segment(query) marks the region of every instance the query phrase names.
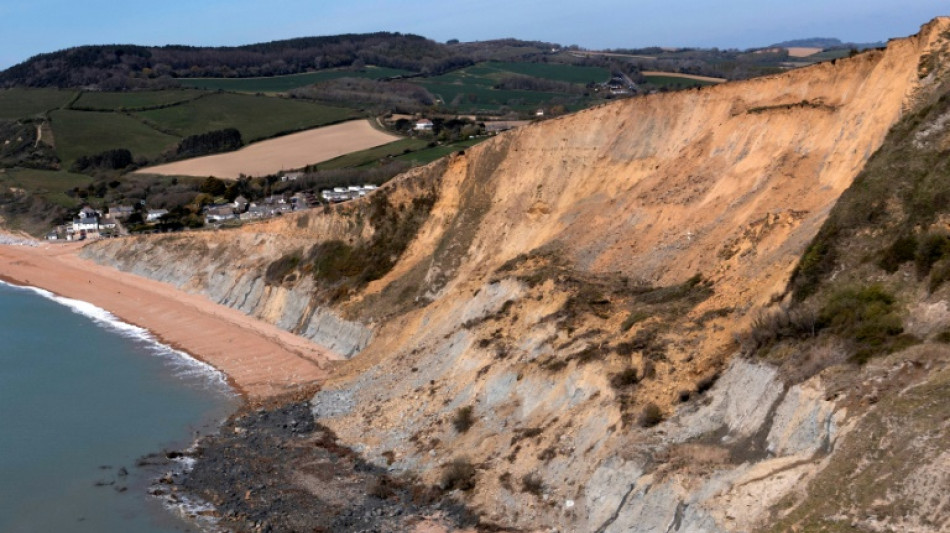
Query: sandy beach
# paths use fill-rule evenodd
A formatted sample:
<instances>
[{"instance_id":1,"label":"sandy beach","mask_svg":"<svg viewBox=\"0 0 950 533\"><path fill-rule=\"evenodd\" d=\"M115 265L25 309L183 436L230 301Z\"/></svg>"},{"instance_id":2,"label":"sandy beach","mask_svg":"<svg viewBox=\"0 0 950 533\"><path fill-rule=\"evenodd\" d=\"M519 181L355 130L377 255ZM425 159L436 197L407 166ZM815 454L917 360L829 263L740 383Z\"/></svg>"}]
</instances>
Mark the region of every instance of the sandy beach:
<instances>
[{"instance_id":1,"label":"sandy beach","mask_svg":"<svg viewBox=\"0 0 950 533\"><path fill-rule=\"evenodd\" d=\"M0 279L14 284L38 287L62 296L91 303L112 313L124 321L146 329L163 342L212 365L225 373L237 390L252 400L265 399L317 383L326 378L328 363L342 357L303 338L224 306L213 303L203 296L185 293L170 285L129 274L79 258L77 254L83 243L40 243L36 246L0 245ZM49 324L50 334L55 334L56 324Z\"/></svg>"}]
</instances>

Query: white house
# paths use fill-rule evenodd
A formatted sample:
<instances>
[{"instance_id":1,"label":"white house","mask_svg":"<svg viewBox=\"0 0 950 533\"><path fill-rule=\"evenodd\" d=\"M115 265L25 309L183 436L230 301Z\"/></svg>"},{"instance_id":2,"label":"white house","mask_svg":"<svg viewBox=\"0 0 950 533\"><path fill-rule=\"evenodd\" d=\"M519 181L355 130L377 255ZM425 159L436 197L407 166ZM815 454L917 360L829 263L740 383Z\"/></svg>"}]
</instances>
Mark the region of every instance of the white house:
<instances>
[{"instance_id":1,"label":"white house","mask_svg":"<svg viewBox=\"0 0 950 533\"><path fill-rule=\"evenodd\" d=\"M434 126L433 122L428 119L421 119L415 123L414 128L417 131L432 131Z\"/></svg>"},{"instance_id":2,"label":"white house","mask_svg":"<svg viewBox=\"0 0 950 533\"><path fill-rule=\"evenodd\" d=\"M98 232L99 226L99 217L98 212L87 206L82 208L78 214L78 218L73 219L72 226L72 232L78 234L90 232Z\"/></svg>"}]
</instances>

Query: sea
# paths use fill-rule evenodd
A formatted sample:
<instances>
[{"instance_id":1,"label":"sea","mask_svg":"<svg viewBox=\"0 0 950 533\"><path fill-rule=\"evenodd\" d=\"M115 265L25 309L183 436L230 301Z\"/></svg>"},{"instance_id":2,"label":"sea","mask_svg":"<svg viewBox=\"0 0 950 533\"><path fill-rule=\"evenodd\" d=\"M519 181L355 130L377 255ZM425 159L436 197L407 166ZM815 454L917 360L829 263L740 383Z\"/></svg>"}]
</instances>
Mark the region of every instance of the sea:
<instances>
[{"instance_id":1,"label":"sea","mask_svg":"<svg viewBox=\"0 0 950 533\"><path fill-rule=\"evenodd\" d=\"M42 532L149 533L200 531L195 522L186 519L148 490L161 467L138 467L139 459L150 454L187 448L200 435L215 432L222 421L239 407L240 400L219 371L155 340L146 330L124 323L105 311L87 303L59 297L45 291L0 283L0 533Z\"/></svg>"}]
</instances>

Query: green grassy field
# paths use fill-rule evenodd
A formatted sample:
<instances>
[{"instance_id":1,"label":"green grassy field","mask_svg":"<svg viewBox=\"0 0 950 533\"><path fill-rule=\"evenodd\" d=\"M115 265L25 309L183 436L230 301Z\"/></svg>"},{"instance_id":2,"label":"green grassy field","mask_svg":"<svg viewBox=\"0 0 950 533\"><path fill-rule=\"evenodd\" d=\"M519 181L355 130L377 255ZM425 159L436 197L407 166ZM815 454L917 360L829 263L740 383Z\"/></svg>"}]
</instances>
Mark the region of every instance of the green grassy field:
<instances>
[{"instance_id":1,"label":"green grassy field","mask_svg":"<svg viewBox=\"0 0 950 533\"><path fill-rule=\"evenodd\" d=\"M465 111L490 110L505 106L518 110L527 110L551 103L564 103L570 109L584 108L583 97L576 94L536 91L494 89L503 79L516 75L573 83L579 87L590 82L603 82L609 78L609 71L601 68L558 64L507 63L489 62L475 65L440 76L411 80L441 98L446 105Z\"/></svg>"},{"instance_id":2,"label":"green grassy field","mask_svg":"<svg viewBox=\"0 0 950 533\"><path fill-rule=\"evenodd\" d=\"M316 165L317 170L327 170L359 167L374 164L380 160L390 156L394 157L404 155L406 150L413 151L425 148L429 144L427 140L405 138L380 146L361 151L351 153Z\"/></svg>"},{"instance_id":3,"label":"green grassy field","mask_svg":"<svg viewBox=\"0 0 950 533\"><path fill-rule=\"evenodd\" d=\"M66 105L75 97L77 91L72 91L52 89L15 89L0 90L0 119L18 119L29 118Z\"/></svg>"},{"instance_id":4,"label":"green grassy field","mask_svg":"<svg viewBox=\"0 0 950 533\"><path fill-rule=\"evenodd\" d=\"M94 180L88 176L62 171L39 170L29 169L7 169L0 174L0 184L4 187L15 187L23 189L29 193L41 195L49 201L67 208L74 208L79 201L68 196L64 192L77 187L83 188Z\"/></svg>"},{"instance_id":5,"label":"green grassy field","mask_svg":"<svg viewBox=\"0 0 950 533\"><path fill-rule=\"evenodd\" d=\"M667 87L673 89L679 89L700 86L715 85L715 82L668 76L645 76L647 82L655 85Z\"/></svg>"},{"instance_id":6,"label":"green grassy field","mask_svg":"<svg viewBox=\"0 0 950 533\"><path fill-rule=\"evenodd\" d=\"M558 93L514 90L498 90L476 84L448 84L432 82L421 82L428 91L441 98L448 107L456 107L461 111L469 111L492 110L504 106L518 110L528 110L548 103L569 100L571 96ZM572 109L580 106L567 106Z\"/></svg>"},{"instance_id":7,"label":"green grassy field","mask_svg":"<svg viewBox=\"0 0 950 533\"><path fill-rule=\"evenodd\" d=\"M467 140L447 145L437 146L397 156L396 159L410 162L414 164L426 164L450 154L476 145L488 139L488 137L482 137L480 138Z\"/></svg>"},{"instance_id":8,"label":"green grassy field","mask_svg":"<svg viewBox=\"0 0 950 533\"><path fill-rule=\"evenodd\" d=\"M246 143L275 136L279 134L321 126L357 117L352 110L328 106L297 100L291 100L262 96L222 93L172 107L135 113L162 129L183 137L231 127L238 129Z\"/></svg>"},{"instance_id":9,"label":"green grassy field","mask_svg":"<svg viewBox=\"0 0 950 533\"><path fill-rule=\"evenodd\" d=\"M72 107L77 109L116 110L133 110L156 107L166 105L189 101L208 94L207 92L194 90L162 90L156 91L104 92L84 92L77 101L73 103Z\"/></svg>"},{"instance_id":10,"label":"green grassy field","mask_svg":"<svg viewBox=\"0 0 950 533\"><path fill-rule=\"evenodd\" d=\"M488 67L494 68L501 72L517 74L539 78L585 85L590 82L599 83L607 81L610 77L610 70L598 67L590 67L552 63L487 63Z\"/></svg>"},{"instance_id":11,"label":"green grassy field","mask_svg":"<svg viewBox=\"0 0 950 533\"><path fill-rule=\"evenodd\" d=\"M403 70L371 66L359 71L337 69L308 73L283 76L256 78L198 78L192 79L184 78L179 80L182 86L203 89L258 93L283 92L321 82L344 77L366 78L375 79L411 74L411 72Z\"/></svg>"},{"instance_id":12,"label":"green grassy field","mask_svg":"<svg viewBox=\"0 0 950 533\"><path fill-rule=\"evenodd\" d=\"M76 159L81 156L97 154L110 149L123 148L130 150L134 157L142 156L150 158L157 156L165 149L175 146L179 138L162 133L125 114L88 112L69 110L58 110L51 114L57 154L62 161L64 168L69 168Z\"/></svg>"},{"instance_id":13,"label":"green grassy field","mask_svg":"<svg viewBox=\"0 0 950 533\"><path fill-rule=\"evenodd\" d=\"M850 50L844 49L838 49L834 50L824 51L800 59L802 60L812 62L816 62L847 57L850 55Z\"/></svg>"}]
</instances>

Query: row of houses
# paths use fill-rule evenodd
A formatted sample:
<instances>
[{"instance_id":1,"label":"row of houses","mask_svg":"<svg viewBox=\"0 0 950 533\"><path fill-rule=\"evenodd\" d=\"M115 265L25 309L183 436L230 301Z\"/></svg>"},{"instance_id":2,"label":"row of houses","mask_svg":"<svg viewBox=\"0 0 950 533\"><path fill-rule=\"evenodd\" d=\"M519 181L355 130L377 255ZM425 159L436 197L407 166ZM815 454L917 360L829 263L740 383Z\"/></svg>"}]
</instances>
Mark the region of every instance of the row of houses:
<instances>
[{"instance_id":1,"label":"row of houses","mask_svg":"<svg viewBox=\"0 0 950 533\"><path fill-rule=\"evenodd\" d=\"M121 222L127 220L135 212L135 208L129 205L110 206L105 214L100 211L88 206L84 206L73 219L71 223L54 227L46 236L46 240L62 240L73 241L97 238L116 237L128 233ZM143 211L142 220L147 223L157 223L169 212L164 209L148 209Z\"/></svg>"},{"instance_id":2,"label":"row of houses","mask_svg":"<svg viewBox=\"0 0 950 533\"><path fill-rule=\"evenodd\" d=\"M376 186L367 184L362 186L336 187L332 189L326 189L321 191L321 196L326 202L337 203L358 198L363 197L377 188Z\"/></svg>"},{"instance_id":3,"label":"row of houses","mask_svg":"<svg viewBox=\"0 0 950 533\"><path fill-rule=\"evenodd\" d=\"M238 196L233 202L221 204L210 204L203 209L206 224L219 224L223 222L234 220L256 220L269 218L297 211L310 209L320 204L311 192L299 192L291 196L285 195L272 195L258 202L249 202L244 196Z\"/></svg>"},{"instance_id":4,"label":"row of houses","mask_svg":"<svg viewBox=\"0 0 950 533\"><path fill-rule=\"evenodd\" d=\"M299 192L293 195L272 195L258 202L251 202L239 195L233 202L207 205L201 210L206 224L213 225L233 220L256 220L269 218L316 207L321 203L312 192ZM108 213L104 214L88 206L84 206L70 224L57 226L46 235L47 240L80 240L94 238L118 236L128 233L119 221L128 220L137 209L133 205L117 205L108 207ZM375 184L361 186L339 187L322 191L321 196L325 202L341 202L361 197L376 189ZM149 224L157 223L169 212L165 209L147 209L142 212L142 221ZM296 180L297 176L292 176L288 179Z\"/></svg>"}]
</instances>

